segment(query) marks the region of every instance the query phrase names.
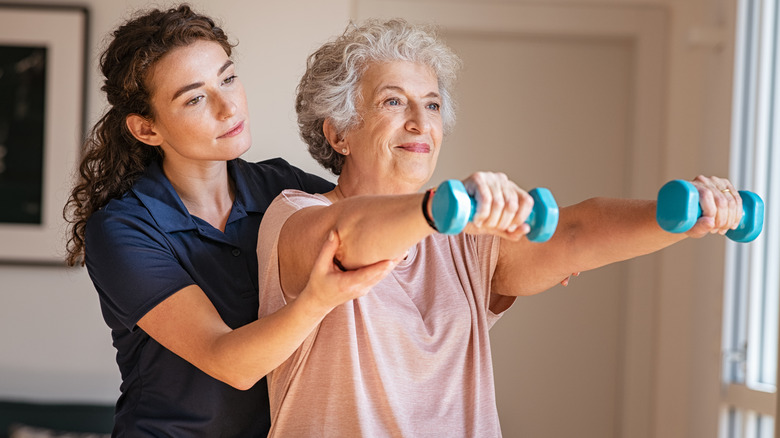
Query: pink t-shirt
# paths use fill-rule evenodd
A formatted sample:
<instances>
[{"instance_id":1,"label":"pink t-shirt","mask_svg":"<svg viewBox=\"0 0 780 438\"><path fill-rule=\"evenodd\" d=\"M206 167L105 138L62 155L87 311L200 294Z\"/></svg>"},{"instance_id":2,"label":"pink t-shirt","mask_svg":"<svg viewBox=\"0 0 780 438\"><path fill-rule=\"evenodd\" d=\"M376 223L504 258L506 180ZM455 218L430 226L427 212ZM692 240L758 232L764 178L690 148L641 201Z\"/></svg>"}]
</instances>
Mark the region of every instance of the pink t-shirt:
<instances>
[{"instance_id":1,"label":"pink t-shirt","mask_svg":"<svg viewBox=\"0 0 780 438\"><path fill-rule=\"evenodd\" d=\"M491 303L502 309L508 308L515 298L491 296L491 278L496 266L500 239L491 236L447 235L433 234L410 249L407 258L366 295L337 307L325 318L290 358L268 376L272 426L269 436L290 437L497 437L501 434L495 399L492 362L488 330L501 317L489 310ZM281 227L290 215L304 207L331 204L325 197L289 190L282 193L266 211L259 233L258 254L260 278L260 317L269 315L286 304L278 276L277 244Z\"/></svg>"}]
</instances>

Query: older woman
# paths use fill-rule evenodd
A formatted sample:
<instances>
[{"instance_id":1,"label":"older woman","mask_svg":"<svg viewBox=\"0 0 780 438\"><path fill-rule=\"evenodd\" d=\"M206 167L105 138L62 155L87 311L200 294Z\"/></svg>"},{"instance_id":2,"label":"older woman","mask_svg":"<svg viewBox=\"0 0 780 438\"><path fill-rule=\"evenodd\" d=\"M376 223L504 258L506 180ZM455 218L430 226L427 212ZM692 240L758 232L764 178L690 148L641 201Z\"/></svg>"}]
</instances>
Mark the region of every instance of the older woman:
<instances>
[{"instance_id":1,"label":"older woman","mask_svg":"<svg viewBox=\"0 0 780 438\"><path fill-rule=\"evenodd\" d=\"M339 177L335 189L321 196L286 190L270 206L261 225L258 247L262 316L295 302L304 287L322 242L338 239L335 263L347 271L385 259L399 259L398 266L366 295L342 304L322 302L323 311L331 310L302 346L268 377L273 436L500 436L488 330L519 295L540 293L574 273L659 250L686 237L662 231L655 222L655 201L592 199L561 210L558 231L547 243L527 243L527 219L533 202L527 193L501 174L477 173L463 180L466 187L479 203L476 215L463 234L440 235L429 222L431 196L418 193L432 175L445 133L452 127L454 118L450 92L460 60L430 31L395 19L353 27L312 54L298 89L297 108L301 133L315 159ZM739 200L719 189L735 190L726 179L698 177L694 182L702 198L704 216L687 235L696 237L737 227L741 210Z\"/></svg>"}]
</instances>

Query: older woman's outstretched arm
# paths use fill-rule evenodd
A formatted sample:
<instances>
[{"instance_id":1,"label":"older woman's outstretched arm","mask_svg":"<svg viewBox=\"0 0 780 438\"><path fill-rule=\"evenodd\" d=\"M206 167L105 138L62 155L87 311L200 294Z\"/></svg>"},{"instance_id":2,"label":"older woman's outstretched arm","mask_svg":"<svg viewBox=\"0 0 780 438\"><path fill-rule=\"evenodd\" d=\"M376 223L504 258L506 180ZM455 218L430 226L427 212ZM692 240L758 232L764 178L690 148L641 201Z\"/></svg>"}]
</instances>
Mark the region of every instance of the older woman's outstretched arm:
<instances>
[{"instance_id":1,"label":"older woman's outstretched arm","mask_svg":"<svg viewBox=\"0 0 780 438\"><path fill-rule=\"evenodd\" d=\"M346 269L353 269L381 261L403 258L410 247L436 231L429 225L423 212L424 194L415 193L398 195L355 196L340 200L328 206L310 206L293 213L284 224L279 235L278 251L282 286L287 295L295 296L304 286L319 249L330 232L335 230L341 243L335 259ZM475 233L493 234L510 239L517 240L528 232L528 225L523 223L530 213L532 200L528 194L517 187L502 174L478 172L463 181L477 199L484 201L478 208L474 221L479 227L470 224L468 230ZM502 200L500 207L494 202ZM425 206L430 208L430 200Z\"/></svg>"},{"instance_id":2,"label":"older woman's outstretched arm","mask_svg":"<svg viewBox=\"0 0 780 438\"><path fill-rule=\"evenodd\" d=\"M737 193L729 181L716 178L697 177L694 183L699 191L702 208L702 216L691 230L683 234L675 234L664 231L656 222L656 201L595 198L561 209L559 224L554 236L546 243L531 243L524 239L515 242L503 241L501 247L498 264L494 277L494 292L504 295L529 295L541 292L557 284L574 272L585 271L654 252L680 241L688 237L700 237L712 233L723 234L730 229L736 228L741 218L741 203L730 193ZM732 192L722 193L722 188L729 188Z\"/></svg>"},{"instance_id":3,"label":"older woman's outstretched arm","mask_svg":"<svg viewBox=\"0 0 780 438\"><path fill-rule=\"evenodd\" d=\"M278 247L280 276L283 289L288 296L296 296L303 288L316 258L318 250L331 232L336 232L341 243L335 257L338 263L347 270L368 265L381 260L401 259L410 247L434 231L427 223L422 213L422 194L403 195L361 196L350 197L328 206L314 206L301 209L290 216L281 229Z\"/></svg>"}]
</instances>

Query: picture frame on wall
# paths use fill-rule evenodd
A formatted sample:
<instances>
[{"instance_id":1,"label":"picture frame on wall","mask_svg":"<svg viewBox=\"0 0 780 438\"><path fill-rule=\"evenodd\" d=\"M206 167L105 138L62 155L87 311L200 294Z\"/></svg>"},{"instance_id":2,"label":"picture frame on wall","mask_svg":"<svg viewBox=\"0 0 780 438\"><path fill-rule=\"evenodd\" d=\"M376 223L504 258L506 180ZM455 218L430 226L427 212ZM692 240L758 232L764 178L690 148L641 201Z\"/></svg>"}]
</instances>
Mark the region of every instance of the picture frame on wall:
<instances>
[{"instance_id":1,"label":"picture frame on wall","mask_svg":"<svg viewBox=\"0 0 780 438\"><path fill-rule=\"evenodd\" d=\"M81 6L0 4L0 262L25 263L64 264L67 227L62 214L75 173L85 133L85 103L88 26L88 10Z\"/></svg>"}]
</instances>

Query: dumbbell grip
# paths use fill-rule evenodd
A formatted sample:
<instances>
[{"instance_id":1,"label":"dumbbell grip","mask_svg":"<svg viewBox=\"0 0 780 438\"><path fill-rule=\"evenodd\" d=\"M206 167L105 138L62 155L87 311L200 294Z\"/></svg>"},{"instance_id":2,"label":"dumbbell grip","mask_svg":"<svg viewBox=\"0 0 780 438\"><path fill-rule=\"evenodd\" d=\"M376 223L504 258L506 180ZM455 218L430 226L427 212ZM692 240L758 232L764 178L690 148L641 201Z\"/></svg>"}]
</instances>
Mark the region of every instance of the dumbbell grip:
<instances>
[{"instance_id":1,"label":"dumbbell grip","mask_svg":"<svg viewBox=\"0 0 780 438\"><path fill-rule=\"evenodd\" d=\"M750 213L743 208L743 214L741 218L740 222L738 226L735 230L730 230L726 233L727 237L731 238L732 236L730 233L737 231L744 230L748 223L750 219ZM701 207L701 205L697 203L697 210L696 219L698 220L703 214ZM747 197L745 195L749 194L756 195L752 192L746 191L739 191L740 196L743 198L743 203ZM735 239L733 238L730 240L742 241L742 238ZM749 240L753 240L752 238Z\"/></svg>"},{"instance_id":2,"label":"dumbbell grip","mask_svg":"<svg viewBox=\"0 0 780 438\"><path fill-rule=\"evenodd\" d=\"M664 185L659 192L656 217L658 223L664 230L674 233L683 233L692 228L701 216L702 212L697 189L690 182L682 180L673 180ZM764 206L763 200L753 192L747 191L739 191L743 207L743 214L740 223L736 229L727 231L726 236L730 239L737 242L749 242L757 238L763 229Z\"/></svg>"},{"instance_id":3,"label":"dumbbell grip","mask_svg":"<svg viewBox=\"0 0 780 438\"><path fill-rule=\"evenodd\" d=\"M477 202L473 197L469 196L470 200L471 207L471 211L467 222L472 222L477 210ZM525 221L530 226L532 230L536 227L535 218L536 220L536 210L532 209L529 215Z\"/></svg>"},{"instance_id":4,"label":"dumbbell grip","mask_svg":"<svg viewBox=\"0 0 780 438\"><path fill-rule=\"evenodd\" d=\"M441 184L434 195L432 203L432 212L434 221L439 232L446 234L456 234L462 231L466 224L472 220L476 212L477 204L476 200L469 195L461 182L457 180L448 180ZM545 188L535 188L528 193L534 198L534 208L526 221L532 229L526 236L530 241L541 242L549 240L554 233L557 226L559 212L557 204L549 190Z\"/></svg>"},{"instance_id":5,"label":"dumbbell grip","mask_svg":"<svg viewBox=\"0 0 780 438\"><path fill-rule=\"evenodd\" d=\"M468 222L472 222L477 210L477 203L474 198L470 196L471 201L471 212L468 219ZM528 217L525 222L532 226L533 226L535 220L536 212L532 209Z\"/></svg>"}]
</instances>

